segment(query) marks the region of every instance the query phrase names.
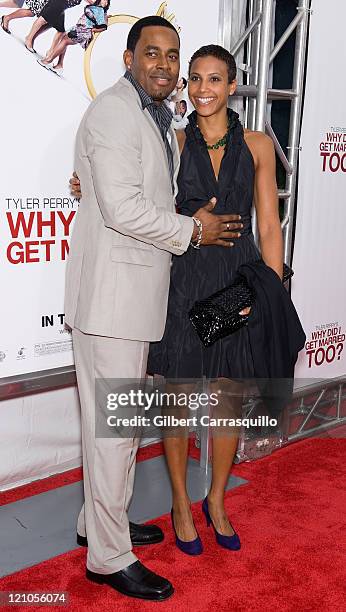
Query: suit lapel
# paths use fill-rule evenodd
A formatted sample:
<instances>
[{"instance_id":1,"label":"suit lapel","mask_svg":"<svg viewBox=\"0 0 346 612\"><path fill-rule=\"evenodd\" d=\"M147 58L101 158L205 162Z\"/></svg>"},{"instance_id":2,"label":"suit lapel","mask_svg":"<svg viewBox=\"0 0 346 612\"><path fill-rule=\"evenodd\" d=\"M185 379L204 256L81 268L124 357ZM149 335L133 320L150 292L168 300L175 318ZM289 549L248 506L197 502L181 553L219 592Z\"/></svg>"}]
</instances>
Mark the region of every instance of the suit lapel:
<instances>
[{"instance_id":1,"label":"suit lapel","mask_svg":"<svg viewBox=\"0 0 346 612\"><path fill-rule=\"evenodd\" d=\"M159 129L147 108L143 110L143 115L151 129L154 136L158 142L161 148L168 177L170 182L170 174L165 145ZM174 173L174 197L177 193L177 188L176 181L179 169L180 159L179 148L174 128L170 125L169 132L171 139L171 146L173 155ZM131 83L125 78L121 76L120 80L124 86L128 88L129 94L133 96L142 110L142 106L139 95Z\"/></svg>"},{"instance_id":2,"label":"suit lapel","mask_svg":"<svg viewBox=\"0 0 346 612\"><path fill-rule=\"evenodd\" d=\"M127 88L129 93L136 101L138 105L142 111L145 119L152 130L153 134L157 140L160 145L166 159L166 153L165 146L162 139L159 129L156 124L154 120L147 109L142 110L142 104L138 93L134 87L125 77L121 77L120 80L123 85ZM168 168L168 162L167 165L167 170Z\"/></svg>"},{"instance_id":3,"label":"suit lapel","mask_svg":"<svg viewBox=\"0 0 346 612\"><path fill-rule=\"evenodd\" d=\"M165 166L170 183L171 181L169 166L167 156L166 148L159 129L151 115L148 110L149 109L144 109L144 115L150 125L155 136L158 140L160 144L161 148ZM171 146L173 155L174 175L174 188L175 196L177 191L176 186L176 178L178 173L179 167L179 162L180 158L178 145L174 129L170 126L169 132L171 139Z\"/></svg>"},{"instance_id":4,"label":"suit lapel","mask_svg":"<svg viewBox=\"0 0 346 612\"><path fill-rule=\"evenodd\" d=\"M179 147L176 135L176 133L175 129L171 126L169 130L169 132L171 136L171 144L173 156L174 172L173 178L174 184L174 196L176 196L178 191L177 182L177 178L179 170L180 164L180 156Z\"/></svg>"},{"instance_id":5,"label":"suit lapel","mask_svg":"<svg viewBox=\"0 0 346 612\"><path fill-rule=\"evenodd\" d=\"M147 108L145 109L144 109L143 113L160 145L166 160L167 156L165 146L159 129L157 125L149 112ZM167 167L168 170L168 163L166 163Z\"/></svg>"}]
</instances>

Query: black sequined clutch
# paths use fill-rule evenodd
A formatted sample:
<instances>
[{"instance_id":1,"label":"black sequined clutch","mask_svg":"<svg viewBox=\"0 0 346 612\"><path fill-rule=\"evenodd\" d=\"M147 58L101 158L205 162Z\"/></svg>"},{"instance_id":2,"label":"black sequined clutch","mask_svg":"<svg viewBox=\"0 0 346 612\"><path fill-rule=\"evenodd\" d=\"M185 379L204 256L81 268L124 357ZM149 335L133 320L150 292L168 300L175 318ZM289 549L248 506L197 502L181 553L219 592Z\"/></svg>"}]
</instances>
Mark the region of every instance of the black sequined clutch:
<instances>
[{"instance_id":1,"label":"black sequined clutch","mask_svg":"<svg viewBox=\"0 0 346 612\"><path fill-rule=\"evenodd\" d=\"M244 309L253 305L255 296L253 291L249 286L244 277L238 275L232 284L201 301L197 301L189 312L189 317L191 322L195 328L204 346L208 347L218 340L231 334L238 330L248 322L249 315L240 315L239 312ZM293 270L284 263L282 283L283 283L293 276Z\"/></svg>"}]
</instances>

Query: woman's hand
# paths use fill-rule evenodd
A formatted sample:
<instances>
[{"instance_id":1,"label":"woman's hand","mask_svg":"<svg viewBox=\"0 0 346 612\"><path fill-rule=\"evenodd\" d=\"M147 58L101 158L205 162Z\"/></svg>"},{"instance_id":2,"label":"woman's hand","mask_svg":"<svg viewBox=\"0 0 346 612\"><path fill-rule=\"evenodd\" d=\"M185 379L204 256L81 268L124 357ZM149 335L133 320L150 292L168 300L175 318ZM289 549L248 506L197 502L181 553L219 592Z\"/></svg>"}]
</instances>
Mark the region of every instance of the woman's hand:
<instances>
[{"instance_id":1,"label":"woman's hand","mask_svg":"<svg viewBox=\"0 0 346 612\"><path fill-rule=\"evenodd\" d=\"M243 227L243 223L236 223L241 220L241 216L233 214L221 215L215 215L212 212L216 204L216 198L212 197L206 205L197 210L194 216L202 222L203 226L202 238L201 245L213 245L224 246L229 248L235 245L229 239L240 238L240 232L233 230L238 230ZM195 240L198 233L196 226L192 237L192 241Z\"/></svg>"},{"instance_id":2,"label":"woman's hand","mask_svg":"<svg viewBox=\"0 0 346 612\"><path fill-rule=\"evenodd\" d=\"M79 179L75 171L74 171L72 176L69 181L71 194L76 198L80 199L82 196Z\"/></svg>"},{"instance_id":3,"label":"woman's hand","mask_svg":"<svg viewBox=\"0 0 346 612\"><path fill-rule=\"evenodd\" d=\"M240 315L248 315L250 313L251 309L251 307L248 307L239 312Z\"/></svg>"}]
</instances>

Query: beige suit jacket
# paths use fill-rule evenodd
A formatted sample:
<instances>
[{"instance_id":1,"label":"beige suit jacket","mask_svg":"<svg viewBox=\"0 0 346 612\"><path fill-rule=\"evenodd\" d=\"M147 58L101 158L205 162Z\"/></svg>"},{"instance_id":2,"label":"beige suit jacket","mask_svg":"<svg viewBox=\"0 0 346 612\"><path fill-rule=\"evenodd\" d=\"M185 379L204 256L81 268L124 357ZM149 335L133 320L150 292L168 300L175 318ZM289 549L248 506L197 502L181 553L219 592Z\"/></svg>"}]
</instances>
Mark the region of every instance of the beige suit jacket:
<instances>
[{"instance_id":1,"label":"beige suit jacket","mask_svg":"<svg viewBox=\"0 0 346 612\"><path fill-rule=\"evenodd\" d=\"M65 320L68 325L90 334L133 340L154 341L161 339L165 326L170 273L171 253L181 255L188 247L193 229L193 219L175 213L176 178L179 166L179 151L174 129L169 129L174 159L174 178L175 192L173 196L166 152L159 130L147 109L143 110L139 96L132 84L122 77L115 85L102 93L91 103L82 120L76 137L75 169L81 181L82 198L76 217L70 244L70 250L66 274L65 303Z\"/></svg>"}]
</instances>

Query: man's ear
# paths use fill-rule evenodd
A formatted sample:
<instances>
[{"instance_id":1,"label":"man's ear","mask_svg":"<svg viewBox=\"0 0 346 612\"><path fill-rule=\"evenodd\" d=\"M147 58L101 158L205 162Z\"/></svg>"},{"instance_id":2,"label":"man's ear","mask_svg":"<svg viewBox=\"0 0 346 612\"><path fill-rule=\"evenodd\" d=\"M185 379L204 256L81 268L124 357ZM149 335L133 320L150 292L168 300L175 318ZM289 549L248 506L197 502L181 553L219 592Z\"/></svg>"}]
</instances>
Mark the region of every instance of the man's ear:
<instances>
[{"instance_id":1,"label":"man's ear","mask_svg":"<svg viewBox=\"0 0 346 612\"><path fill-rule=\"evenodd\" d=\"M235 78L229 86L229 95L232 96L234 94L237 87L237 81Z\"/></svg>"},{"instance_id":2,"label":"man's ear","mask_svg":"<svg viewBox=\"0 0 346 612\"><path fill-rule=\"evenodd\" d=\"M130 50L128 49L124 52L123 56L123 60L127 70L131 70L131 68L133 61L133 52Z\"/></svg>"}]
</instances>

